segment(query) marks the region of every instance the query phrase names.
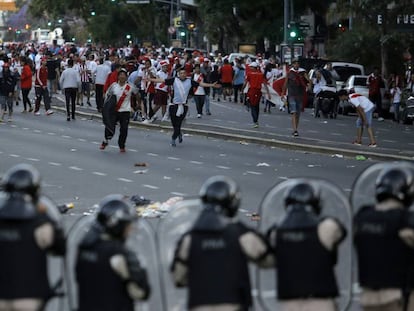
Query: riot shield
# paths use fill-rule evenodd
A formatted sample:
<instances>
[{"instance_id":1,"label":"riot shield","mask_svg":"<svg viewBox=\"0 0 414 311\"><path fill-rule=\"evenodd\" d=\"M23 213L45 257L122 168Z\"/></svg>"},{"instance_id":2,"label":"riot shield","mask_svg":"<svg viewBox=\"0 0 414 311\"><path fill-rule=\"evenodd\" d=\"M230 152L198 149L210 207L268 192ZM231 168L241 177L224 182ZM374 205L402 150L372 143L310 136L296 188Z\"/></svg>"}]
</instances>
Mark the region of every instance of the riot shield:
<instances>
[{"instance_id":1,"label":"riot shield","mask_svg":"<svg viewBox=\"0 0 414 311\"><path fill-rule=\"evenodd\" d=\"M142 267L147 270L147 274L151 288L151 295L147 301L137 301L135 304L135 310L143 311L156 310L162 310L160 306L161 296L161 287L159 283L160 279L158 269L156 257L156 252L155 235L151 226L147 220L141 218L133 224L133 229L126 243L127 248L135 253L139 260ZM68 234L67 243L66 270L66 286L69 306L71 311L78 309L78 298L76 276L75 271L79 245L87 233L91 230L98 230L94 215L89 215L80 217L77 221L71 228Z\"/></svg>"},{"instance_id":2,"label":"riot shield","mask_svg":"<svg viewBox=\"0 0 414 311\"><path fill-rule=\"evenodd\" d=\"M380 172L384 169L395 167L404 167L408 169L414 170L414 163L406 161L402 161L398 162L383 162L374 164L370 166L361 173L356 179L353 185L350 199L354 215L362 206L372 205L376 205L376 180Z\"/></svg>"},{"instance_id":3,"label":"riot shield","mask_svg":"<svg viewBox=\"0 0 414 311\"><path fill-rule=\"evenodd\" d=\"M116 119L116 110L115 110L117 102L117 99L115 95L110 95L112 96L107 96L104 103L102 113L102 118L106 129L113 135L115 131Z\"/></svg>"},{"instance_id":4,"label":"riot shield","mask_svg":"<svg viewBox=\"0 0 414 311\"><path fill-rule=\"evenodd\" d=\"M350 205L348 200L344 193L336 186L325 180L317 178L293 178L277 184L267 192L260 205L259 212L260 217L259 224L259 231L266 234L272 226L280 224L286 216L285 204L284 200L286 191L295 185L301 182L307 182L320 191L320 199L322 208L321 213L321 217L330 216L334 217L341 222L348 232L346 238L340 245L338 251L338 260L335 269L336 277L340 293L337 302L340 310L345 310L351 301L352 277L352 215ZM256 272L257 292L259 302L263 310L281 310L277 297L277 269L263 269L257 268Z\"/></svg>"},{"instance_id":5,"label":"riot shield","mask_svg":"<svg viewBox=\"0 0 414 311\"><path fill-rule=\"evenodd\" d=\"M170 267L172 263L176 246L182 235L190 229L202 211L202 202L198 199L193 199L191 200L185 200L177 202L171 209L167 215L160 221L157 230L158 257L161 261L160 272L162 280L161 282L163 286L163 302L165 311L179 311L187 309L187 289L177 288L173 282L170 271Z\"/></svg>"}]
</instances>

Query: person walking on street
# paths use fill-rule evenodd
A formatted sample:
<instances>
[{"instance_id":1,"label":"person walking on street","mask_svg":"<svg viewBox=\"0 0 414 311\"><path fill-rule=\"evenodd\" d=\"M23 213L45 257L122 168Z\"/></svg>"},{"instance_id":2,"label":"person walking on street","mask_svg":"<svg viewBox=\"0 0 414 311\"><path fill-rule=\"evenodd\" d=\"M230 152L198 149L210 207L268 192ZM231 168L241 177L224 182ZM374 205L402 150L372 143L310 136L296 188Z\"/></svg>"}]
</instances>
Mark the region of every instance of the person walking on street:
<instances>
[{"instance_id":1,"label":"person walking on street","mask_svg":"<svg viewBox=\"0 0 414 311\"><path fill-rule=\"evenodd\" d=\"M34 115L40 115L40 107L41 101L43 98L46 114L49 115L53 114L53 110L51 110L51 103L49 94L47 86L47 81L48 71L46 65L47 61L46 58L42 58L40 67L36 70L35 83L35 94L36 94Z\"/></svg>"},{"instance_id":2,"label":"person walking on street","mask_svg":"<svg viewBox=\"0 0 414 311\"><path fill-rule=\"evenodd\" d=\"M96 107L98 112L102 112L103 105L104 101L104 86L109 74L111 73L111 70L109 65L105 63L103 58L99 58L99 64L96 69L95 86L95 91Z\"/></svg>"},{"instance_id":3,"label":"person walking on street","mask_svg":"<svg viewBox=\"0 0 414 311\"><path fill-rule=\"evenodd\" d=\"M2 190L0 194L0 250L1 254L0 259L0 310L17 310L32 311L45 310L45 306L48 300L56 294L51 287L48 276L48 261L47 254L52 254L56 256L64 256L66 251L66 242L61 224L58 220L52 219L49 215L51 209L56 209L56 206L49 206L41 199L41 180L39 172L32 166L27 164L19 164L10 168L2 177Z\"/></svg>"},{"instance_id":4,"label":"person walking on street","mask_svg":"<svg viewBox=\"0 0 414 311\"><path fill-rule=\"evenodd\" d=\"M233 77L234 73L232 65L229 62L227 58L225 58L222 67L220 68L221 78L223 97L223 99L225 102L228 96L229 102L230 100L231 102Z\"/></svg>"},{"instance_id":5,"label":"person walking on street","mask_svg":"<svg viewBox=\"0 0 414 311\"><path fill-rule=\"evenodd\" d=\"M173 279L177 287L188 287L187 310L193 311L200 310L222 311L229 310L247 311L252 307L251 284L248 267L248 261L257 263L271 256L269 247L263 236L236 219L240 203L240 191L235 181L225 176L214 176L206 180L199 191L203 209L189 232L184 234L180 239L175 250L175 254L171 268Z\"/></svg>"},{"instance_id":6,"label":"person walking on street","mask_svg":"<svg viewBox=\"0 0 414 311\"><path fill-rule=\"evenodd\" d=\"M242 88L242 91L248 85L247 97L246 98L247 103L250 107L251 114L253 121L253 127L258 128L259 124L258 125L258 120L260 108L260 103L262 95L262 85L266 89L268 99L270 99L270 94L264 74L261 71L258 64L256 62L252 62L249 66L251 70L247 72L246 78Z\"/></svg>"},{"instance_id":7,"label":"person walking on street","mask_svg":"<svg viewBox=\"0 0 414 311\"><path fill-rule=\"evenodd\" d=\"M340 100L344 100L348 99L349 101L356 109L358 116L356 123L357 131L357 135L356 140L352 143L356 145L361 145L362 143L363 128L366 126L370 142L368 146L371 147L377 147L377 144L374 135L372 127L372 119L375 106L368 98L360 94L356 93L347 94L349 93L345 90L341 90L337 93Z\"/></svg>"},{"instance_id":8,"label":"person walking on street","mask_svg":"<svg viewBox=\"0 0 414 311\"><path fill-rule=\"evenodd\" d=\"M23 109L25 109L21 112L26 112L28 107L29 108L28 112L32 112L33 110L31 102L28 96L32 87L32 81L33 75L30 63L29 62L27 57L23 56L22 58L21 56L22 69L21 78L20 76L22 98L23 104Z\"/></svg>"},{"instance_id":9,"label":"person walking on street","mask_svg":"<svg viewBox=\"0 0 414 311\"><path fill-rule=\"evenodd\" d=\"M400 117L400 109L401 101L402 91L398 84L397 85L398 81L394 81L391 83L390 94L392 98L392 103L394 111L393 110L394 114L393 121L399 123Z\"/></svg>"},{"instance_id":10,"label":"person walking on street","mask_svg":"<svg viewBox=\"0 0 414 311\"><path fill-rule=\"evenodd\" d=\"M372 73L368 76L367 81L366 83L369 89L369 97L368 95L369 100L373 103L375 107L375 111L378 115L378 121L383 121L385 116L385 111L383 111L382 106L382 99L381 88L384 88L385 86L384 80L380 74L380 69L377 67L375 67L373 73Z\"/></svg>"},{"instance_id":11,"label":"person walking on street","mask_svg":"<svg viewBox=\"0 0 414 311\"><path fill-rule=\"evenodd\" d=\"M68 59L68 66L62 73L59 80L60 86L64 91L65 97L66 108L67 116L67 121L70 121L70 119L75 120L76 98L77 92L81 84L81 80L79 72L73 68L74 64L72 59Z\"/></svg>"},{"instance_id":12,"label":"person walking on street","mask_svg":"<svg viewBox=\"0 0 414 311\"><path fill-rule=\"evenodd\" d=\"M5 111L7 107L8 113L8 122L12 122L13 108L13 104L14 92L17 81L15 76L10 71L9 62L4 62L3 67L2 75L0 78L0 122L4 121Z\"/></svg>"},{"instance_id":13,"label":"person walking on street","mask_svg":"<svg viewBox=\"0 0 414 311\"><path fill-rule=\"evenodd\" d=\"M284 94L283 98L286 98L287 93L288 110L291 115L292 119L292 126L293 130L292 134L295 138L299 136L298 130L300 115L304 107L304 98L306 93L307 85L311 82L304 69L300 68L299 60L295 59L292 62L292 66L287 74L284 86L283 87L282 94Z\"/></svg>"},{"instance_id":14,"label":"person walking on street","mask_svg":"<svg viewBox=\"0 0 414 311\"><path fill-rule=\"evenodd\" d=\"M138 94L138 89L133 85L129 84L127 81L128 75L126 69L123 68L119 70L118 75L118 81L111 84L106 93L107 98L113 95L117 96L116 97L116 102L115 111L111 112L115 114L113 129L109 129L106 125L104 135L105 139L100 146L100 149L103 150L107 147L109 140L114 136L115 130L115 124L119 122L120 127L119 132L118 145L121 153L126 153L125 145L128 133L128 127L130 118L131 108L131 94Z\"/></svg>"},{"instance_id":15,"label":"person walking on street","mask_svg":"<svg viewBox=\"0 0 414 311\"><path fill-rule=\"evenodd\" d=\"M178 137L179 143L183 143L183 136L181 130L181 126L184 119L188 110L188 106L187 103L189 94L192 87L194 88L199 86L206 87L210 87L217 88L222 87L215 83L205 83L201 81L200 83L192 79L187 78L187 74L185 68L181 67L179 71L179 77L163 79L159 78L149 78L150 81L158 83L164 83L167 85L171 85L173 89L173 97L172 102L169 106L169 113L171 120L173 128L173 132L171 142L171 146L176 147L176 140Z\"/></svg>"},{"instance_id":16,"label":"person walking on street","mask_svg":"<svg viewBox=\"0 0 414 311\"><path fill-rule=\"evenodd\" d=\"M205 91L203 87L199 86L194 88L193 89L193 98L196 106L197 114L197 118L201 118L201 117L203 113L203 109L205 98ZM200 64L195 64L194 67L194 72L192 76L192 80L198 82L196 83L200 83L204 81L204 76L200 71Z\"/></svg>"},{"instance_id":17,"label":"person walking on street","mask_svg":"<svg viewBox=\"0 0 414 311\"><path fill-rule=\"evenodd\" d=\"M75 266L76 279L79 293L79 311L88 311L92 310L109 311L113 310L134 311L134 300L147 300L150 295L150 285L148 281L146 270L142 267L137 255L125 245L128 237L131 233L131 227L137 217L134 210L122 195L111 194L103 198L99 204L95 223L90 228L78 247L78 254Z\"/></svg>"}]
</instances>

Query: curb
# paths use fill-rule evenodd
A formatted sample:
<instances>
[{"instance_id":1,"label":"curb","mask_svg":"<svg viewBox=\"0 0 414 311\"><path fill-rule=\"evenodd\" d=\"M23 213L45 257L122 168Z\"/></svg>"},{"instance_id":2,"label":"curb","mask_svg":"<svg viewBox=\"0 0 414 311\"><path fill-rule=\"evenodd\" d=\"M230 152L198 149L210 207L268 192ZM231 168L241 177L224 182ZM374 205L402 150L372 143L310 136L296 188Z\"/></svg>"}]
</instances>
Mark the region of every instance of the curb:
<instances>
[{"instance_id":1,"label":"curb","mask_svg":"<svg viewBox=\"0 0 414 311\"><path fill-rule=\"evenodd\" d=\"M224 127L220 127L223 131L199 129L195 129L187 126L192 124L187 122L182 127L183 131L189 134L222 139L247 143L256 144L296 151L304 151L322 154L329 154L334 157L336 154L340 154L345 157L350 158L354 158L361 155L368 159L386 161L399 161L404 160L413 161L414 157L401 155L367 151L362 150L360 151L344 148L322 146L320 145L313 145L305 143L297 143L276 139L263 138L223 132L228 128ZM163 130L171 130L171 126L159 124L145 124L135 121L131 121L130 126L137 128L141 128ZM102 119L101 115L97 113L78 111L76 111L76 114L81 116L93 118ZM53 106L55 110L66 112L65 108L57 106ZM63 102L59 97L57 99ZM215 129L218 127L211 127ZM197 126L201 126L198 123Z\"/></svg>"}]
</instances>

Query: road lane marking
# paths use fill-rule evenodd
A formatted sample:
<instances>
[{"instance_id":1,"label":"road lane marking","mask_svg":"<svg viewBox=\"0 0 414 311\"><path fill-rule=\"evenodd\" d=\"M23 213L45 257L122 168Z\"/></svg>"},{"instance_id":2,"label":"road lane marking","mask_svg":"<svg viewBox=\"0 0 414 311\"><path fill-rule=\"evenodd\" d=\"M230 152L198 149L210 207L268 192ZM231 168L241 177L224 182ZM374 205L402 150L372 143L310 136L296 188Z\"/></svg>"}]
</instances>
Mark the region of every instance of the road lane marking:
<instances>
[{"instance_id":1,"label":"road lane marking","mask_svg":"<svg viewBox=\"0 0 414 311\"><path fill-rule=\"evenodd\" d=\"M202 163L204 162L197 161L190 161L190 163L200 165L204 164Z\"/></svg>"},{"instance_id":2,"label":"road lane marking","mask_svg":"<svg viewBox=\"0 0 414 311\"><path fill-rule=\"evenodd\" d=\"M186 194L185 193L175 192L170 192L170 194L177 196L186 196Z\"/></svg>"},{"instance_id":3,"label":"road lane marking","mask_svg":"<svg viewBox=\"0 0 414 311\"><path fill-rule=\"evenodd\" d=\"M331 135L336 136L343 136L343 134L341 133L330 133Z\"/></svg>"},{"instance_id":4,"label":"road lane marking","mask_svg":"<svg viewBox=\"0 0 414 311\"><path fill-rule=\"evenodd\" d=\"M33 158L26 158L26 160L35 162L39 162L40 160L41 159Z\"/></svg>"},{"instance_id":5,"label":"road lane marking","mask_svg":"<svg viewBox=\"0 0 414 311\"><path fill-rule=\"evenodd\" d=\"M158 157L160 155L153 153L147 153L147 155L155 157Z\"/></svg>"},{"instance_id":6,"label":"road lane marking","mask_svg":"<svg viewBox=\"0 0 414 311\"><path fill-rule=\"evenodd\" d=\"M159 189L159 187L151 185L145 184L142 185L142 186L147 188L154 189Z\"/></svg>"},{"instance_id":7,"label":"road lane marking","mask_svg":"<svg viewBox=\"0 0 414 311\"><path fill-rule=\"evenodd\" d=\"M128 151L133 152L137 152L137 150L135 149L128 149Z\"/></svg>"},{"instance_id":8,"label":"road lane marking","mask_svg":"<svg viewBox=\"0 0 414 311\"><path fill-rule=\"evenodd\" d=\"M76 166L70 166L69 169L77 171L83 171L83 169Z\"/></svg>"},{"instance_id":9,"label":"road lane marking","mask_svg":"<svg viewBox=\"0 0 414 311\"><path fill-rule=\"evenodd\" d=\"M128 182L132 183L133 181L129 179L123 178L117 178L118 181Z\"/></svg>"},{"instance_id":10,"label":"road lane marking","mask_svg":"<svg viewBox=\"0 0 414 311\"><path fill-rule=\"evenodd\" d=\"M65 135L60 136L63 138L68 138L69 139L73 137L66 135Z\"/></svg>"},{"instance_id":11,"label":"road lane marking","mask_svg":"<svg viewBox=\"0 0 414 311\"><path fill-rule=\"evenodd\" d=\"M19 158L20 156L21 155L13 154L9 154L10 157Z\"/></svg>"},{"instance_id":12,"label":"road lane marking","mask_svg":"<svg viewBox=\"0 0 414 311\"><path fill-rule=\"evenodd\" d=\"M93 173L92 171L92 174L100 176L107 176L107 174L106 173L98 172L94 171Z\"/></svg>"},{"instance_id":13,"label":"road lane marking","mask_svg":"<svg viewBox=\"0 0 414 311\"><path fill-rule=\"evenodd\" d=\"M172 157L167 157L167 159L172 160L180 160L180 158Z\"/></svg>"},{"instance_id":14,"label":"road lane marking","mask_svg":"<svg viewBox=\"0 0 414 311\"><path fill-rule=\"evenodd\" d=\"M57 135L55 134L57 133L49 132L46 134L53 136Z\"/></svg>"},{"instance_id":15,"label":"road lane marking","mask_svg":"<svg viewBox=\"0 0 414 311\"><path fill-rule=\"evenodd\" d=\"M391 143L396 143L396 141L394 140L386 140L384 139L381 141Z\"/></svg>"},{"instance_id":16,"label":"road lane marking","mask_svg":"<svg viewBox=\"0 0 414 311\"><path fill-rule=\"evenodd\" d=\"M56 166L61 166L62 164L61 163L53 162L48 162L49 165Z\"/></svg>"},{"instance_id":17,"label":"road lane marking","mask_svg":"<svg viewBox=\"0 0 414 311\"><path fill-rule=\"evenodd\" d=\"M33 132L38 133L42 133L42 131L40 130L35 129L34 131L33 129Z\"/></svg>"},{"instance_id":18,"label":"road lane marking","mask_svg":"<svg viewBox=\"0 0 414 311\"><path fill-rule=\"evenodd\" d=\"M78 138L77 140L82 142L86 142L87 140L83 138Z\"/></svg>"},{"instance_id":19,"label":"road lane marking","mask_svg":"<svg viewBox=\"0 0 414 311\"><path fill-rule=\"evenodd\" d=\"M218 168L227 170L232 168L225 166L224 166L215 166Z\"/></svg>"},{"instance_id":20,"label":"road lane marking","mask_svg":"<svg viewBox=\"0 0 414 311\"><path fill-rule=\"evenodd\" d=\"M247 174L258 175L262 175L262 173L261 172L251 171L246 171Z\"/></svg>"}]
</instances>

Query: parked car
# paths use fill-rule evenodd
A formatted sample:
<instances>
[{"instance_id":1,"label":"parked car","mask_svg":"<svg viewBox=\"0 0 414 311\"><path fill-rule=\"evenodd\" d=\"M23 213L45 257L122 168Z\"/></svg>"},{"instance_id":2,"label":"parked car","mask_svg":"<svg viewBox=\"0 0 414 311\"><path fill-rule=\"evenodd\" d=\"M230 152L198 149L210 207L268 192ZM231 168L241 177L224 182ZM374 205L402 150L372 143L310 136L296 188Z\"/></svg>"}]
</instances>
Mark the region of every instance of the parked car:
<instances>
[{"instance_id":1,"label":"parked car","mask_svg":"<svg viewBox=\"0 0 414 311\"><path fill-rule=\"evenodd\" d=\"M352 90L356 93L358 93L367 97L369 96L369 89L367 83L368 75L351 75L342 86L342 88L347 90L348 92ZM382 101L382 108L386 111L390 112L390 99L388 95L388 90L385 88L381 89ZM343 101L339 103L339 110L345 115L351 112L355 112L355 110L351 104L347 101ZM383 84L386 85L386 83Z\"/></svg>"},{"instance_id":2,"label":"parked car","mask_svg":"<svg viewBox=\"0 0 414 311\"><path fill-rule=\"evenodd\" d=\"M228 61L229 59L229 63L233 63L236 57L243 58L247 57L246 56L250 58L252 62L256 60L256 56L251 54L243 53L231 53L229 56Z\"/></svg>"}]
</instances>

